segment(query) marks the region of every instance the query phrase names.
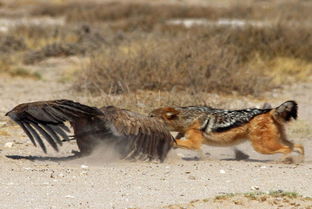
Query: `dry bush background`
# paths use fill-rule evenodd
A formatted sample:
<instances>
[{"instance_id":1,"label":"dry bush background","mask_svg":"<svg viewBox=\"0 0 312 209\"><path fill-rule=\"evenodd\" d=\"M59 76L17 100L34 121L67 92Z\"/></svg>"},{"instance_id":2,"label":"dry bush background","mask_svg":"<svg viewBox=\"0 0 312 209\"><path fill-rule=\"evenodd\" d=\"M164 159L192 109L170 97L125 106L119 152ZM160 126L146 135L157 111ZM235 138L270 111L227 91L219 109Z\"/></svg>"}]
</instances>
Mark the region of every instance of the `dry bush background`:
<instances>
[{"instance_id":1,"label":"dry bush background","mask_svg":"<svg viewBox=\"0 0 312 209\"><path fill-rule=\"evenodd\" d=\"M185 91L193 93L206 92L231 93L235 92L241 95L251 95L258 96L263 92L287 83L305 79L312 71L310 63L311 58L312 38L310 30L304 28L292 27L278 25L273 28L256 28L252 27L242 28L221 28L211 27L207 28L177 29L172 33L167 31L155 32L137 40L132 40L122 43L118 46L103 48L101 52L92 57L90 62L77 82L77 87L87 89L92 92L123 93L140 89L168 91ZM288 66L287 63L302 63L301 65L293 64ZM293 80L287 78L292 76Z\"/></svg>"},{"instance_id":2,"label":"dry bush background","mask_svg":"<svg viewBox=\"0 0 312 209\"><path fill-rule=\"evenodd\" d=\"M238 58L235 48L228 46L222 47L218 40L193 37L181 37L175 38L171 38L156 41L153 39L147 43L127 44L122 45L117 48L103 49L102 53L92 57L90 63L83 72L82 76L78 80L76 84L77 88L83 88L93 92L104 92L110 94L131 92L137 90L150 90L171 91L175 92L180 91L184 91L195 94L201 92L217 92L230 93L235 90L240 93L257 94L261 91L267 90L269 79L259 71L251 71L243 66Z\"/></svg>"},{"instance_id":3,"label":"dry bush background","mask_svg":"<svg viewBox=\"0 0 312 209\"><path fill-rule=\"evenodd\" d=\"M118 26L123 26L122 29L141 29L152 30L156 24L163 24L166 20L174 18L205 18L209 19L228 18L235 18L259 20L283 20L288 21L299 20L303 20L307 22L311 19L311 11L312 5L307 1L294 0L296 1L278 1L264 2L254 1L248 3L238 1L229 5L217 6L210 5L206 6L175 4L166 3L140 2L135 3L123 2L109 2L105 3L95 2L74 1L63 4L44 3L31 10L31 15L38 16L48 15L53 17L64 16L68 22L109 22L113 25Z\"/></svg>"},{"instance_id":4,"label":"dry bush background","mask_svg":"<svg viewBox=\"0 0 312 209\"><path fill-rule=\"evenodd\" d=\"M26 65L34 65L50 57L61 57L76 56L90 58L75 75L74 89L92 94L124 94L141 90L149 90L175 93L180 91L192 96L201 92L211 93L260 96L264 92L277 88L285 84L308 80L312 73L311 55L312 45L311 27L312 13L312 4L307 1L294 1L272 1L268 2L252 1L245 4L241 2L234 3L224 6L207 6L159 3L99 2L68 1L61 3L57 1L43 2L45 1L27 2L28 7L21 14L20 9L25 7L25 1L3 4L2 7L8 7L11 11L10 16L23 16L35 18L48 17L65 19L64 25L49 26L37 25L39 26L21 25L10 28L7 33L0 34L0 51L4 51L0 57L2 69L11 69L12 73ZM212 24L189 27L167 24L171 19L200 18L215 24L219 19L253 21L259 21L257 25L224 25ZM6 15L0 12L0 16Z\"/></svg>"}]
</instances>

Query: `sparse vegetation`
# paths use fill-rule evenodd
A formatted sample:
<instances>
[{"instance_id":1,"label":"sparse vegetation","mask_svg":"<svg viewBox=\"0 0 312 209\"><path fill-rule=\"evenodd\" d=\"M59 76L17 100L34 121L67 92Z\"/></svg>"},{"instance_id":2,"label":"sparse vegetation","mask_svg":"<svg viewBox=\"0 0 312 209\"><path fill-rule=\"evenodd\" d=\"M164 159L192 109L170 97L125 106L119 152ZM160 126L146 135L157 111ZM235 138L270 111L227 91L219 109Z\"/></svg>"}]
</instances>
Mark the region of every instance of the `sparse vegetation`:
<instances>
[{"instance_id":1,"label":"sparse vegetation","mask_svg":"<svg viewBox=\"0 0 312 209\"><path fill-rule=\"evenodd\" d=\"M302 196L295 192L291 192L278 190L277 191L261 192L256 192L238 193L230 193L222 195L217 196L213 199L218 200L223 200L232 198L236 196L243 196L249 199L254 200L263 200L263 196L266 196L266 198L272 197L276 198L277 197L282 197L293 198L302 197Z\"/></svg>"},{"instance_id":2,"label":"sparse vegetation","mask_svg":"<svg viewBox=\"0 0 312 209\"><path fill-rule=\"evenodd\" d=\"M115 29L130 30L134 30L139 29L149 31L154 29L169 19L178 18L206 18L211 20L215 20L219 18L227 18L259 20L275 20L280 19L289 21L298 20L307 20L311 19L310 12L312 8L311 4L297 0L289 2L273 2L268 5L257 1L252 2L252 4L238 3L234 3L230 4L225 7L203 6L188 6L180 4L148 3L125 3L115 2L101 3L78 1L61 4L44 3L34 8L30 13L35 16L46 16L57 17L64 16L68 22L109 22Z\"/></svg>"},{"instance_id":3,"label":"sparse vegetation","mask_svg":"<svg viewBox=\"0 0 312 209\"><path fill-rule=\"evenodd\" d=\"M190 37L184 38L181 37L176 39L165 39L155 42L155 40L147 43L132 45L128 47L123 45L117 48L107 49L91 58L91 62L80 79L77 85L80 88L86 88L92 92L104 92L109 94L124 93L139 90L184 91L194 94L201 92L216 92L231 93L235 91L241 94L257 94L262 91L270 88L269 82L269 77L265 77L262 73L256 70L252 72L242 66L235 51L230 47L221 47L216 41L208 39L201 39Z\"/></svg>"},{"instance_id":4,"label":"sparse vegetation","mask_svg":"<svg viewBox=\"0 0 312 209\"><path fill-rule=\"evenodd\" d=\"M37 72L31 72L28 70L24 68L18 67L16 67L9 71L9 73L11 76L26 77L37 79L40 79L41 77L41 75Z\"/></svg>"},{"instance_id":5,"label":"sparse vegetation","mask_svg":"<svg viewBox=\"0 0 312 209\"><path fill-rule=\"evenodd\" d=\"M129 43L125 42L117 47L106 48L100 53L93 56L89 65L80 79L77 86L85 88L92 92L123 93L140 89L168 91L185 91L193 93L203 92L234 93L259 96L262 92L296 80L306 80L312 74L312 70L308 51L312 49L312 37L309 30L300 30L301 34L305 32L306 36L300 36L294 28L275 26L279 29L274 30L266 28L196 28L181 33L176 31L174 35L165 33L148 35L138 40ZM299 41L294 43L293 39Z\"/></svg>"},{"instance_id":6,"label":"sparse vegetation","mask_svg":"<svg viewBox=\"0 0 312 209\"><path fill-rule=\"evenodd\" d=\"M223 200L231 198L235 196L236 195L238 194L232 193L226 193L228 194L219 195L214 198L216 200Z\"/></svg>"},{"instance_id":7,"label":"sparse vegetation","mask_svg":"<svg viewBox=\"0 0 312 209\"><path fill-rule=\"evenodd\" d=\"M189 94L196 94L200 92L213 92L220 93L258 96L266 91L297 80L307 81L312 73L311 60L312 38L309 21L311 19L312 4L300 1L272 3L264 7L261 2L256 1L251 4L230 4L226 7L202 6L187 6L179 4L121 3L70 2L65 3L35 3L29 10L28 16L37 17L47 16L60 18L65 16L65 26L33 26L21 25L10 29L7 34L1 36L0 40L4 43L2 48L13 56L21 57L18 64L35 64L49 57L83 56L90 57L90 64L84 67L74 86L79 90L85 90L92 94L104 93L109 94L127 93L139 90L150 90L174 92L185 92ZM168 25L170 19L203 18L212 22L221 18L264 21L262 26L249 26L199 25L188 28L178 25ZM22 7L23 3L16 3L5 5L12 8Z\"/></svg>"},{"instance_id":8,"label":"sparse vegetation","mask_svg":"<svg viewBox=\"0 0 312 209\"><path fill-rule=\"evenodd\" d=\"M310 208L311 203L312 199L308 197L304 197L295 192L291 192L281 191L277 190L279 191L261 192L234 193L231 193L217 196L214 198L208 198L200 200L194 200L186 204L178 204L166 206L164 208L176 209L179 208L199 208L214 207L218 208L226 205L228 206L225 208L230 208L231 205L241 205L245 207L243 208L248 208L248 206L255 206L257 201L261 207L268 207L283 206L286 208L291 207ZM253 204L250 203L253 202Z\"/></svg>"},{"instance_id":9,"label":"sparse vegetation","mask_svg":"<svg viewBox=\"0 0 312 209\"><path fill-rule=\"evenodd\" d=\"M269 194L270 195L274 197L284 197L295 198L301 195L299 195L299 194L295 192L279 191L270 191Z\"/></svg>"}]
</instances>

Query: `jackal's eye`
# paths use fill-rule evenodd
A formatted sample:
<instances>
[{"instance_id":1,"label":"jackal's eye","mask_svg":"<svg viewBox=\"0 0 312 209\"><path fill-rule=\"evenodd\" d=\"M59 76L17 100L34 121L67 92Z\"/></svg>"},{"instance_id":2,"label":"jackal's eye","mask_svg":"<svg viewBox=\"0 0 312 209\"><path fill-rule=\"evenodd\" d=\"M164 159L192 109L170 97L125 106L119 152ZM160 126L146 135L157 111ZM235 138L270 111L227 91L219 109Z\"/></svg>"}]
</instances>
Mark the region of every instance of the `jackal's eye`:
<instances>
[{"instance_id":1,"label":"jackal's eye","mask_svg":"<svg viewBox=\"0 0 312 209\"><path fill-rule=\"evenodd\" d=\"M172 120L177 118L177 114L172 112L167 112L165 115L167 119L168 119Z\"/></svg>"}]
</instances>

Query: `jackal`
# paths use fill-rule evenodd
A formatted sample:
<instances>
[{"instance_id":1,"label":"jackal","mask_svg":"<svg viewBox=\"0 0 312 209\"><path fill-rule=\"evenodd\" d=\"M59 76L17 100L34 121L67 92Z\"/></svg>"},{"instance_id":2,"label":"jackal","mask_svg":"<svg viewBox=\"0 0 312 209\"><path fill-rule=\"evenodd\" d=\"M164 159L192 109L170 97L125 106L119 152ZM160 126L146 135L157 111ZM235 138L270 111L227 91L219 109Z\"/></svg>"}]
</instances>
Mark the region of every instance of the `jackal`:
<instances>
[{"instance_id":1,"label":"jackal","mask_svg":"<svg viewBox=\"0 0 312 209\"><path fill-rule=\"evenodd\" d=\"M267 104L265 109L252 108L237 110L227 110L214 108L205 106L171 107L165 107L153 110L149 115L151 117L157 117L162 119L165 123L170 131L175 131L179 133L176 138L176 147L199 150L202 144L217 146L230 146L238 144L244 141L249 140L256 151L263 154L268 154L283 153L285 157L293 151L300 153L303 157L304 153L304 149L302 145L293 143L287 139L284 126L289 120L297 118L297 111L298 107L296 101L287 101L275 108L271 108ZM180 139L184 136L185 140Z\"/></svg>"}]
</instances>

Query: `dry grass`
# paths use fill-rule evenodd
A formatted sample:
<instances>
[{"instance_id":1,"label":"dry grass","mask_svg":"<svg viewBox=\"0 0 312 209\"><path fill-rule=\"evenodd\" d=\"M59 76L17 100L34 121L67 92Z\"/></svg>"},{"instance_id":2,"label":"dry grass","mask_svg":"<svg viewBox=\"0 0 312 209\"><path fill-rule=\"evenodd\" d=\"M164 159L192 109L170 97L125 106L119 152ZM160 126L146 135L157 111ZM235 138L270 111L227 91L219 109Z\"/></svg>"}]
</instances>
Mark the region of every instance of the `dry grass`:
<instances>
[{"instance_id":1,"label":"dry grass","mask_svg":"<svg viewBox=\"0 0 312 209\"><path fill-rule=\"evenodd\" d=\"M209 198L198 200L193 200L188 203L184 204L175 204L162 207L165 208L174 209L187 208L233 208L240 208L240 206L243 208L257 207L266 208L310 208L312 198L308 197L304 197L296 192L274 191L265 193L263 192L234 193L231 193L218 196L214 198Z\"/></svg>"},{"instance_id":2,"label":"dry grass","mask_svg":"<svg viewBox=\"0 0 312 209\"><path fill-rule=\"evenodd\" d=\"M26 46L24 42L21 38L14 37L14 36L9 35L7 36L0 36L0 53L2 54L6 54L26 49Z\"/></svg>"},{"instance_id":3,"label":"dry grass","mask_svg":"<svg viewBox=\"0 0 312 209\"><path fill-rule=\"evenodd\" d=\"M71 26L53 26L25 25L21 25L14 27L9 30L8 34L15 34L15 36L23 37L23 40L28 49L39 49L49 44L52 44L56 42L67 42L71 43L76 41L78 39L77 34L76 30L75 32L75 27Z\"/></svg>"},{"instance_id":4,"label":"dry grass","mask_svg":"<svg viewBox=\"0 0 312 209\"><path fill-rule=\"evenodd\" d=\"M37 72L33 72L22 66L19 62L20 62L20 58L17 56L12 56L9 54L0 57L0 75L3 74L8 75L14 77L22 77L34 79L40 79L41 77L41 75Z\"/></svg>"},{"instance_id":5,"label":"dry grass","mask_svg":"<svg viewBox=\"0 0 312 209\"><path fill-rule=\"evenodd\" d=\"M122 47L104 51L91 59L90 64L84 72L83 76L79 80L77 84L78 88L85 88L92 92L104 92L109 94L124 93L140 90L181 91L187 91L194 94L201 92L219 92L230 93L233 91L240 93L256 94L264 90L267 83L267 79L257 71L253 72L243 68L238 61L234 50L230 48L221 48L212 41L199 40L191 38L183 39L177 40L172 39L144 45L143 43L135 48L126 49Z\"/></svg>"},{"instance_id":6,"label":"dry grass","mask_svg":"<svg viewBox=\"0 0 312 209\"><path fill-rule=\"evenodd\" d=\"M36 16L66 17L66 26L19 26L9 31L2 40L10 39L13 44L2 44L4 49L14 56L19 64L33 64L53 56L80 56L91 57L90 65L84 66L81 75L75 84L77 90L86 90L93 94L105 93L110 94L128 93L140 90L147 90L177 92L186 92L190 94L197 94L201 92L215 92L219 93L260 96L261 93L284 84L304 80L312 74L311 64L312 36L309 22L312 18L312 4L304 1L279 2L263 2L255 1L251 4L237 3L224 7L204 6L186 6L181 4L123 3L113 2L101 3L77 1L55 1L48 3L42 1L35 3L31 0L32 7L28 7L28 15ZM208 20L216 20L220 18L232 18L250 20L259 20L269 22L271 26L258 27L202 26L187 28L180 26L167 25L167 21L175 18L204 18ZM23 4L16 1L10 8L22 8Z\"/></svg>"},{"instance_id":7,"label":"dry grass","mask_svg":"<svg viewBox=\"0 0 312 209\"><path fill-rule=\"evenodd\" d=\"M256 28L252 27L244 28L193 28L182 32L178 29L172 34L158 32L125 42L116 47L106 48L101 52L93 56L90 63L76 84L78 89L83 88L95 93L104 92L109 94L113 93L124 93L139 90L186 91L194 94L200 92L213 92L230 94L251 95L258 96L263 92L287 83L306 79L312 72L310 61L311 60L312 38L308 29L301 29L277 25L273 28Z\"/></svg>"},{"instance_id":8,"label":"dry grass","mask_svg":"<svg viewBox=\"0 0 312 209\"><path fill-rule=\"evenodd\" d=\"M157 24L161 24L166 20L174 18L204 18L211 19L226 18L259 19L272 20L283 19L288 21L297 20L307 20L311 19L311 15L312 4L308 2L304 2L297 0L297 1L264 3L255 0L252 4L246 4L243 2L233 3L227 7L199 6L187 6L180 4L168 4L164 3L160 4L144 3L127 3L113 2L99 3L78 1L61 4L46 3L38 6L32 10L31 14L37 16L53 16L51 17L65 16L68 22L110 22L117 28L127 30L133 30L137 29L150 30L154 29Z\"/></svg>"},{"instance_id":9,"label":"dry grass","mask_svg":"<svg viewBox=\"0 0 312 209\"><path fill-rule=\"evenodd\" d=\"M18 63L33 64L50 57L54 57L78 55L84 55L99 48L107 43L103 35L95 29L90 27L89 25L85 25L53 26L43 27L34 25L32 26L20 25L10 29L7 34L0 35L0 51L1 52L0 58L6 59L7 56L14 56L19 58Z\"/></svg>"},{"instance_id":10,"label":"dry grass","mask_svg":"<svg viewBox=\"0 0 312 209\"><path fill-rule=\"evenodd\" d=\"M257 66L258 68L263 70L264 74L272 78L272 82L277 85L284 84L290 84L295 83L299 81L303 81L305 82L309 81L312 73L312 63L301 59L290 57L282 57L278 56L271 59L264 59L259 56L254 56L256 57L247 64L253 66Z\"/></svg>"}]
</instances>

